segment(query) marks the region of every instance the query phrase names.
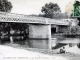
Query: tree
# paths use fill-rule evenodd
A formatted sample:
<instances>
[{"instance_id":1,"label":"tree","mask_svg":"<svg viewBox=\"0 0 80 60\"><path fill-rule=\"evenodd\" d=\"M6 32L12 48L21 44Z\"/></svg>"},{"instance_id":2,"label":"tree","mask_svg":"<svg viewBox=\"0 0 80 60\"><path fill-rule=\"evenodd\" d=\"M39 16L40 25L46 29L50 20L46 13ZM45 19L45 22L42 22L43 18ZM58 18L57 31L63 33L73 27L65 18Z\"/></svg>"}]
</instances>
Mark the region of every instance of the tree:
<instances>
[{"instance_id":1,"label":"tree","mask_svg":"<svg viewBox=\"0 0 80 60\"><path fill-rule=\"evenodd\" d=\"M46 5L42 7L41 12L42 12L44 17L51 18L53 18L57 17L60 12L60 9L58 5L51 2L48 4L49 3L44 4Z\"/></svg>"},{"instance_id":2,"label":"tree","mask_svg":"<svg viewBox=\"0 0 80 60\"><path fill-rule=\"evenodd\" d=\"M59 19L69 18L68 17L66 13L65 13L59 13L57 17Z\"/></svg>"},{"instance_id":3,"label":"tree","mask_svg":"<svg viewBox=\"0 0 80 60\"><path fill-rule=\"evenodd\" d=\"M7 0L0 0L0 11L5 12L11 12L12 6L11 2L10 2Z\"/></svg>"}]
</instances>

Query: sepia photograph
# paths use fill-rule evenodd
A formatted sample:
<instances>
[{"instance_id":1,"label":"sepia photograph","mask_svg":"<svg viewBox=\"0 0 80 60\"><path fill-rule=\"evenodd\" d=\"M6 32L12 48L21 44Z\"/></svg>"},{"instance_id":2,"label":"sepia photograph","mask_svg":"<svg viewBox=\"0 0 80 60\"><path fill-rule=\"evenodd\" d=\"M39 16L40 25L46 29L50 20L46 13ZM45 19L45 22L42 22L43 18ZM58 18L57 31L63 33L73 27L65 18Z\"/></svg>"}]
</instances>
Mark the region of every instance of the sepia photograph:
<instances>
[{"instance_id":1,"label":"sepia photograph","mask_svg":"<svg viewBox=\"0 0 80 60\"><path fill-rule=\"evenodd\" d=\"M0 60L80 60L80 0L0 0Z\"/></svg>"}]
</instances>

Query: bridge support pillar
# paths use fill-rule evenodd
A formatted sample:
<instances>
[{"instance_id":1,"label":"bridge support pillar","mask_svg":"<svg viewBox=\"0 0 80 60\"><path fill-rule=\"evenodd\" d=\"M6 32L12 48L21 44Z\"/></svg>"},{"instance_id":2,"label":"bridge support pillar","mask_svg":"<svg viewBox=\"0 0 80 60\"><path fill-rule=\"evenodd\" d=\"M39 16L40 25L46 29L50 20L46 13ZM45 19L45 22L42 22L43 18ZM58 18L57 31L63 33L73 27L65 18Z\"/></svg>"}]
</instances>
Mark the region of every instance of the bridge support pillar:
<instances>
[{"instance_id":1,"label":"bridge support pillar","mask_svg":"<svg viewBox=\"0 0 80 60\"><path fill-rule=\"evenodd\" d=\"M48 32L49 38L48 36L49 40L49 45L48 43L50 51L51 49L51 25L52 24L48 25Z\"/></svg>"},{"instance_id":2,"label":"bridge support pillar","mask_svg":"<svg viewBox=\"0 0 80 60\"><path fill-rule=\"evenodd\" d=\"M33 24L30 24L29 27L29 43L31 47L32 48L36 48L47 49L51 49L51 25L49 24L44 25L42 24L35 24L37 25Z\"/></svg>"}]
</instances>

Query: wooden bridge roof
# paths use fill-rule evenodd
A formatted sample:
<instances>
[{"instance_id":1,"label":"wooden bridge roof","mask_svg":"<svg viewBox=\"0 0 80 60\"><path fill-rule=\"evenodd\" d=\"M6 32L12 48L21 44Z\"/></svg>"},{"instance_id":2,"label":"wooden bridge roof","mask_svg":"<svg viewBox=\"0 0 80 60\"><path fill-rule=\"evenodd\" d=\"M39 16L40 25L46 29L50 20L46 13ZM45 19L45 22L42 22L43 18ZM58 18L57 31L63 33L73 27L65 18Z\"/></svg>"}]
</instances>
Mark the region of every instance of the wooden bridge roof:
<instances>
[{"instance_id":1,"label":"wooden bridge roof","mask_svg":"<svg viewBox=\"0 0 80 60\"><path fill-rule=\"evenodd\" d=\"M60 19L53 19L41 17L38 17L26 15L20 14L10 13L0 12L0 22L11 22L24 23L34 23L45 24L49 24L62 25L69 25L69 22L68 21L64 21Z\"/></svg>"}]
</instances>

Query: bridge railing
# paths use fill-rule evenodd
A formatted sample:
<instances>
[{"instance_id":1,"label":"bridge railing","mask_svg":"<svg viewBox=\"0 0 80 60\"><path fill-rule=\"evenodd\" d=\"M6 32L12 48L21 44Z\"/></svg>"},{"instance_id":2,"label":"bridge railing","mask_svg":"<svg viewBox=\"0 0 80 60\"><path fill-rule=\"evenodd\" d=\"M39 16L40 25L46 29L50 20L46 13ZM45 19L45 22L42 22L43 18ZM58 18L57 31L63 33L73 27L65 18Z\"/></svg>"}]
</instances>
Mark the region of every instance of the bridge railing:
<instances>
[{"instance_id":1,"label":"bridge railing","mask_svg":"<svg viewBox=\"0 0 80 60\"><path fill-rule=\"evenodd\" d=\"M64 21L61 19L52 19L48 18L40 17L31 16L22 14L16 14L3 12L0 12L0 21L7 22L16 22L29 23L37 23L46 24L50 24L63 25L69 25L69 22L65 21Z\"/></svg>"}]
</instances>

